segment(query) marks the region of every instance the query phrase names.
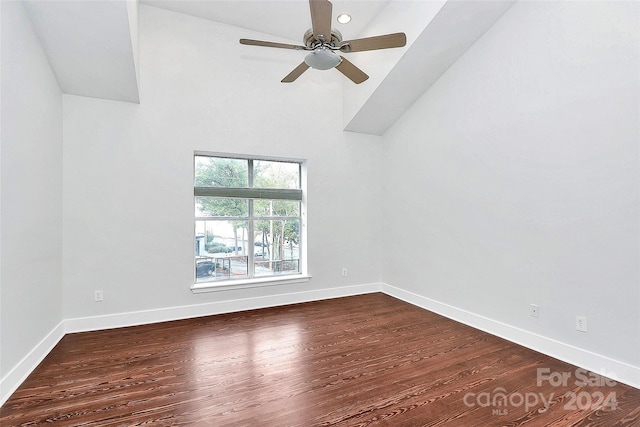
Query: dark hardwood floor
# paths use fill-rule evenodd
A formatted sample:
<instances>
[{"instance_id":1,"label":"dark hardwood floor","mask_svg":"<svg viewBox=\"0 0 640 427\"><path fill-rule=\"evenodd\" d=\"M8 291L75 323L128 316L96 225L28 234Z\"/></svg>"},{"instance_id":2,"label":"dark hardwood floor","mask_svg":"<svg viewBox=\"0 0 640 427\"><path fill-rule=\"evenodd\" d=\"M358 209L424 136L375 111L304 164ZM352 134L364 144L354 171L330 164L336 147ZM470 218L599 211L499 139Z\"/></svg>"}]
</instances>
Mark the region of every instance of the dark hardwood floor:
<instances>
[{"instance_id":1,"label":"dark hardwood floor","mask_svg":"<svg viewBox=\"0 0 640 427\"><path fill-rule=\"evenodd\" d=\"M0 426L58 425L63 426L475 426L640 426L640 390L620 384L605 383L604 378L381 294L366 295L150 325L66 335L0 410Z\"/></svg>"}]
</instances>

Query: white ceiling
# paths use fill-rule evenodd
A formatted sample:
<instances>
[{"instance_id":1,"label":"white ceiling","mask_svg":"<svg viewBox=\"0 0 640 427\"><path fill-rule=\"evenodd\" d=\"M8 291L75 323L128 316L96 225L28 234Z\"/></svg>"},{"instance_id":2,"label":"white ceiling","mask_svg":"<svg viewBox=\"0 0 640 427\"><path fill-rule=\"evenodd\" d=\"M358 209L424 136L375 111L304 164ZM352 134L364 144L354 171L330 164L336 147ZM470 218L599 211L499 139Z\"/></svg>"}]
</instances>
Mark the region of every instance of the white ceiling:
<instances>
[{"instance_id":1,"label":"white ceiling","mask_svg":"<svg viewBox=\"0 0 640 427\"><path fill-rule=\"evenodd\" d=\"M382 135L464 54L513 4L514 0L493 0L489 1L447 1L400 59L346 125L344 130L378 135Z\"/></svg>"},{"instance_id":2,"label":"white ceiling","mask_svg":"<svg viewBox=\"0 0 640 427\"><path fill-rule=\"evenodd\" d=\"M140 0L140 3L219 22L279 37L292 42L301 43L305 31L311 27L311 21L308 0L242 0L228 1L210 0L206 1L180 0ZM333 27L342 33L345 40L357 38L361 35L371 20L385 7L389 0L333 0ZM336 21L337 16L342 13L348 13L353 17L349 24L341 24Z\"/></svg>"},{"instance_id":3,"label":"white ceiling","mask_svg":"<svg viewBox=\"0 0 640 427\"><path fill-rule=\"evenodd\" d=\"M363 84L347 86L344 97L355 109L346 113L346 130L381 135L505 12L515 0L344 0L332 0L334 27L341 31L345 40L402 31L407 32L407 47L399 49L392 49L383 52L397 51L384 70ZM136 0L23 0L63 92L71 94L139 103L137 65L137 15ZM139 0L144 4L244 28L264 34L266 40L302 43L302 36L311 25L308 0ZM350 24L339 24L334 19L342 12L351 14L353 19ZM375 64L367 63L366 72L376 72ZM431 8L435 15L428 16L423 12ZM375 58L385 58L382 51ZM280 80L283 76L272 76Z\"/></svg>"},{"instance_id":4,"label":"white ceiling","mask_svg":"<svg viewBox=\"0 0 640 427\"><path fill-rule=\"evenodd\" d=\"M137 60L129 18L130 13L127 2L122 1L78 1L31 0L23 2L46 53L50 64L64 93L131 102L139 102L139 98L136 65ZM137 22L134 27L137 33Z\"/></svg>"}]
</instances>

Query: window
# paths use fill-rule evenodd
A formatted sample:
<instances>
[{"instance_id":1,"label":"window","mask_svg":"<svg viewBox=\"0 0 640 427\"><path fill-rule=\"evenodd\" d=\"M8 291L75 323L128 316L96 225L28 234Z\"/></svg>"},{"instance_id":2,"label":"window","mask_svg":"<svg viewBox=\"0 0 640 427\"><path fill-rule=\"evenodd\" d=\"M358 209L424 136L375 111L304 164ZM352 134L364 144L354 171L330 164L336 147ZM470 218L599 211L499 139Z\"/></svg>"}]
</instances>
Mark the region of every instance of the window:
<instances>
[{"instance_id":1,"label":"window","mask_svg":"<svg viewBox=\"0 0 640 427\"><path fill-rule=\"evenodd\" d=\"M272 278L276 276L300 275L302 271L302 204L303 199L301 161L254 158L237 158L200 154L195 154L194 159L195 247L195 283Z\"/></svg>"}]
</instances>

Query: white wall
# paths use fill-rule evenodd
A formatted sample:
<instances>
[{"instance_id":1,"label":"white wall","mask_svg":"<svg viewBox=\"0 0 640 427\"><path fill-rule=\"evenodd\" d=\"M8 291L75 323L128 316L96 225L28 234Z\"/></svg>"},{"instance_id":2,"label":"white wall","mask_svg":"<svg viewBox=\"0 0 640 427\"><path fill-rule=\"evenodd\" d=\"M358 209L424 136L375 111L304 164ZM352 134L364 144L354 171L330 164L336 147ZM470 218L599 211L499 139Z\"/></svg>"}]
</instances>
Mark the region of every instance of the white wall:
<instances>
[{"instance_id":1,"label":"white wall","mask_svg":"<svg viewBox=\"0 0 640 427\"><path fill-rule=\"evenodd\" d=\"M414 106L384 137L385 169L393 171L384 181L387 247L399 248L385 255L383 281L414 294L499 323L575 347L633 366L640 373L639 177L639 3L632 2L517 2ZM588 316L588 334L575 331L575 315ZM540 304L540 318L529 317L530 303Z\"/></svg>"},{"instance_id":2,"label":"white wall","mask_svg":"<svg viewBox=\"0 0 640 427\"><path fill-rule=\"evenodd\" d=\"M379 247L379 170L381 150L373 137L347 134L340 130L342 116L341 75L310 70L291 86L272 78L274 69L283 77L302 60L298 51L261 50L238 44L239 37L265 38L245 30L143 5L139 6L141 105L64 95L64 250L64 318L73 318L154 309L378 282L380 278ZM195 150L303 158L308 160L308 238L311 281L305 284L238 290L194 295L189 288L193 282L193 174L192 157ZM104 290L104 302L93 303L93 290ZM349 277L339 277L342 266L349 268Z\"/></svg>"},{"instance_id":3,"label":"white wall","mask_svg":"<svg viewBox=\"0 0 640 427\"><path fill-rule=\"evenodd\" d=\"M23 358L62 321L62 264L61 260L62 240L62 109L61 92L21 2L3 1L2 6L2 71L1 88L2 92L1 151L1 234L2 256L1 260L0 353L0 379L4 380L18 363Z\"/></svg>"}]
</instances>

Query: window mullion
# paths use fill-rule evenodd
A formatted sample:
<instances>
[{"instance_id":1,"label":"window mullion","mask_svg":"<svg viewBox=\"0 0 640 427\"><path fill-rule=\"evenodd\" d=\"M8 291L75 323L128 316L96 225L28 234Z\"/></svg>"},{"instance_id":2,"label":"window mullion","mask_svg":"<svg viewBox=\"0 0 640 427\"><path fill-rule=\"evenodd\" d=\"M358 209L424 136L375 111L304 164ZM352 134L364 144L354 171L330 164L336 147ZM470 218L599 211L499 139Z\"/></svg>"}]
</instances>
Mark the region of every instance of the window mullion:
<instances>
[{"instance_id":1,"label":"window mullion","mask_svg":"<svg viewBox=\"0 0 640 427\"><path fill-rule=\"evenodd\" d=\"M254 229L254 218L253 199L249 199L249 217L248 226L247 249L248 261L249 277L251 278L255 277L255 264L254 249L255 251L254 238L255 234Z\"/></svg>"},{"instance_id":2,"label":"window mullion","mask_svg":"<svg viewBox=\"0 0 640 427\"><path fill-rule=\"evenodd\" d=\"M254 241L255 234L254 229L254 206L253 199L249 198L248 201L249 216L248 225L247 251L248 259L248 275L251 279L255 277L255 259L254 252L255 248ZM248 159L248 187L253 189L253 179L254 175L253 164L253 159Z\"/></svg>"}]
</instances>

